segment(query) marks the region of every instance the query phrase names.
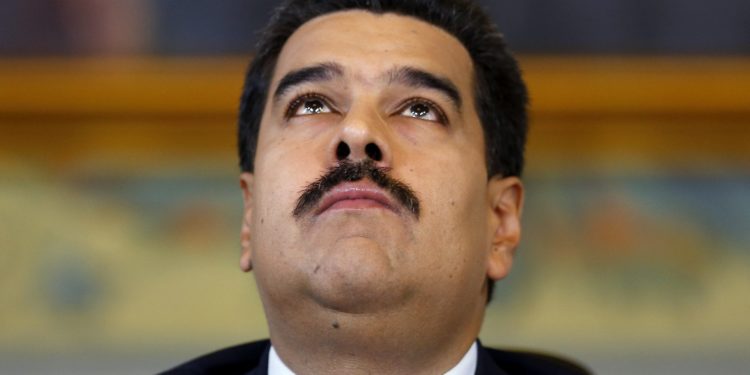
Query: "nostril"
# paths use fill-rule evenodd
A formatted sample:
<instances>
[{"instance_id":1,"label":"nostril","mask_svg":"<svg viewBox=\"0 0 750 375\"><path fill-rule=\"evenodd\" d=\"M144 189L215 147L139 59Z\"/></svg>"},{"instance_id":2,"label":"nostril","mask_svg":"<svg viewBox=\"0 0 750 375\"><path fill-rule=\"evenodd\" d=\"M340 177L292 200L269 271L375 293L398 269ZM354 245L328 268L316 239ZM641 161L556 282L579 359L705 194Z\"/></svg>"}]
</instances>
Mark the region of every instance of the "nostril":
<instances>
[{"instance_id":1,"label":"nostril","mask_svg":"<svg viewBox=\"0 0 750 375\"><path fill-rule=\"evenodd\" d=\"M371 159L375 161L381 161L382 157L382 153L379 147L374 143L370 143L366 145L365 150L366 155Z\"/></svg>"},{"instance_id":2,"label":"nostril","mask_svg":"<svg viewBox=\"0 0 750 375\"><path fill-rule=\"evenodd\" d=\"M348 145L344 142L343 141L338 144L336 151L336 156L339 161L346 159L349 155L350 153L350 149Z\"/></svg>"}]
</instances>

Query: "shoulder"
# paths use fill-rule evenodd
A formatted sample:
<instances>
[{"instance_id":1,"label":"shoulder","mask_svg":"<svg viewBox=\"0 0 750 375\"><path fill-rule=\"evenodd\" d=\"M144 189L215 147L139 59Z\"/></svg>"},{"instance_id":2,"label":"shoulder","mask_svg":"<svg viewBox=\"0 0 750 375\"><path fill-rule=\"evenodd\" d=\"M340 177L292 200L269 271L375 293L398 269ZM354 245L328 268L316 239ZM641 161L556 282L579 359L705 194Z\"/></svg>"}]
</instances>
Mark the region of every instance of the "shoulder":
<instances>
[{"instance_id":1,"label":"shoulder","mask_svg":"<svg viewBox=\"0 0 750 375\"><path fill-rule=\"evenodd\" d=\"M270 345L270 340L259 341L238 345L223 349L198 357L162 373L163 374L176 375L223 374L236 374L240 375L245 374L260 366L262 362L267 361L267 356Z\"/></svg>"},{"instance_id":2,"label":"shoulder","mask_svg":"<svg viewBox=\"0 0 750 375\"><path fill-rule=\"evenodd\" d=\"M511 350L501 350L482 347L479 360L479 371L482 361L490 361L495 365L510 375L518 374L533 375L588 375L592 373L581 365L571 360L554 355L543 353L527 351ZM476 374L481 374L478 370Z\"/></svg>"},{"instance_id":3,"label":"shoulder","mask_svg":"<svg viewBox=\"0 0 750 375\"><path fill-rule=\"evenodd\" d=\"M477 368L476 375L504 374L511 375L519 374L528 375L587 375L592 374L582 366L570 360L548 354L526 351L490 349L479 345ZM245 375L256 368L263 369L267 368L268 351L270 347L270 340L263 340L230 347L198 357L162 373L170 375L231 374Z\"/></svg>"}]
</instances>

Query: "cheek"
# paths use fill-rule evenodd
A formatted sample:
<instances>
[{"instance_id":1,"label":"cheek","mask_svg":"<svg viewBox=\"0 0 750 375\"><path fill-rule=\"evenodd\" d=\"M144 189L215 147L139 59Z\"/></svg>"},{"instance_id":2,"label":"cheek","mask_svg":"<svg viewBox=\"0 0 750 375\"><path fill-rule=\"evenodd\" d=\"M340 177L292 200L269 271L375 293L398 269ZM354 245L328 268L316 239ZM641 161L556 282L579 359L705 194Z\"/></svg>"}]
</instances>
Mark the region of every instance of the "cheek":
<instances>
[{"instance_id":1,"label":"cheek","mask_svg":"<svg viewBox=\"0 0 750 375\"><path fill-rule=\"evenodd\" d=\"M255 164L255 198L257 202L256 209L256 215L285 217L291 220L291 213L301 192L307 185L321 176L325 170L321 146L313 143L310 138L295 136L295 134L284 134L284 130L277 126L267 126L260 132Z\"/></svg>"},{"instance_id":2,"label":"cheek","mask_svg":"<svg viewBox=\"0 0 750 375\"><path fill-rule=\"evenodd\" d=\"M486 184L485 169L478 158L447 151L440 157L432 157L429 163L414 167L415 189L419 189L423 212L419 226L420 230L419 237L428 244L426 248L433 252L441 252L440 257L427 257L440 267L452 267L457 264L475 261L482 258L480 254L485 250L487 219Z\"/></svg>"},{"instance_id":3,"label":"cheek","mask_svg":"<svg viewBox=\"0 0 750 375\"><path fill-rule=\"evenodd\" d=\"M405 148L400 148L404 155L401 160L409 165L405 168L400 168L406 178L413 182L423 196L424 205L427 210L440 210L440 214L450 216L464 216L476 213L476 206L485 202L487 182L485 160L483 150L479 142L470 142L463 136L459 142L438 142L421 146L418 150ZM485 210L480 213L485 214Z\"/></svg>"},{"instance_id":4,"label":"cheek","mask_svg":"<svg viewBox=\"0 0 750 375\"><path fill-rule=\"evenodd\" d=\"M304 183L300 178L304 178L303 173L299 172L299 166L292 161L287 162L280 159L274 159L279 161L274 162L272 157L268 157L256 164L255 197L254 216L259 220L275 220L276 217L283 217L292 212L295 198L295 193L301 190ZM270 156L274 155L266 154Z\"/></svg>"},{"instance_id":5,"label":"cheek","mask_svg":"<svg viewBox=\"0 0 750 375\"><path fill-rule=\"evenodd\" d=\"M298 229L292 214L301 191L311 182L319 177L322 169L315 166L309 158L294 152L294 148L285 148L283 142L274 142L265 144L259 144L258 153L255 164L253 220L252 228L254 251L254 258L262 263L267 253L274 252L274 256L282 256L286 249L295 248L298 237L295 233Z\"/></svg>"}]
</instances>

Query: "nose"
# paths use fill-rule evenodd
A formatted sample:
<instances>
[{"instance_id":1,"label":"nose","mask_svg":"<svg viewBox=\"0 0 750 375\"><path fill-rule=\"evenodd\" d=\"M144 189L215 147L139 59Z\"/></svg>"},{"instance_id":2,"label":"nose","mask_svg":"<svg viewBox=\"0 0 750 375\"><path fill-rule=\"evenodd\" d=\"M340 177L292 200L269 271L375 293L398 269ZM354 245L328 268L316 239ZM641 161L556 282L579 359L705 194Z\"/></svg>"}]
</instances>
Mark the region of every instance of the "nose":
<instances>
[{"instance_id":1,"label":"nose","mask_svg":"<svg viewBox=\"0 0 750 375\"><path fill-rule=\"evenodd\" d=\"M374 161L377 165L385 167L389 166L391 156L385 132L386 125L382 119L376 114L365 114L359 115L351 111L343 120L339 131L332 144L332 153L336 162L345 160L356 161L367 159Z\"/></svg>"},{"instance_id":2,"label":"nose","mask_svg":"<svg viewBox=\"0 0 750 375\"><path fill-rule=\"evenodd\" d=\"M364 148L364 153L367 157L376 162L380 162L383 158L382 152L379 146L376 143L372 142L367 144ZM338 161L342 161L348 158L352 153L351 147L342 139L338 144L336 151L336 158ZM360 157L355 159L361 159Z\"/></svg>"}]
</instances>

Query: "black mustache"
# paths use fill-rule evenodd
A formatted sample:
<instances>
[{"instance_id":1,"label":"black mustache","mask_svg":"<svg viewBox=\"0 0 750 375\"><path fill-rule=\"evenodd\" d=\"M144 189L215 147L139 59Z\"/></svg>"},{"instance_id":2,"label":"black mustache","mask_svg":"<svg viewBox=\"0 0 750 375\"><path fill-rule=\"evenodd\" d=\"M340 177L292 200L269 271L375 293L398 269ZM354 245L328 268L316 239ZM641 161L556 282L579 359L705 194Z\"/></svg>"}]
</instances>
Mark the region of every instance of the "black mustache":
<instances>
[{"instance_id":1,"label":"black mustache","mask_svg":"<svg viewBox=\"0 0 750 375\"><path fill-rule=\"evenodd\" d=\"M391 195L395 200L410 212L418 219L420 214L420 204L415 192L405 184L387 175L390 169L376 166L374 161L367 159L359 162L344 160L332 167L321 177L307 186L302 192L293 211L293 215L297 220L313 209L324 195L326 193L342 182L353 182L368 178Z\"/></svg>"}]
</instances>

